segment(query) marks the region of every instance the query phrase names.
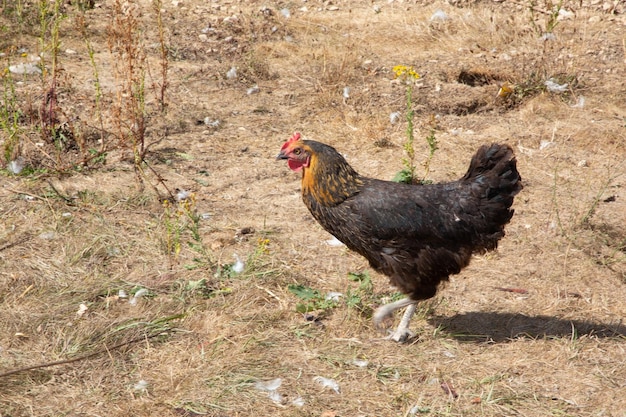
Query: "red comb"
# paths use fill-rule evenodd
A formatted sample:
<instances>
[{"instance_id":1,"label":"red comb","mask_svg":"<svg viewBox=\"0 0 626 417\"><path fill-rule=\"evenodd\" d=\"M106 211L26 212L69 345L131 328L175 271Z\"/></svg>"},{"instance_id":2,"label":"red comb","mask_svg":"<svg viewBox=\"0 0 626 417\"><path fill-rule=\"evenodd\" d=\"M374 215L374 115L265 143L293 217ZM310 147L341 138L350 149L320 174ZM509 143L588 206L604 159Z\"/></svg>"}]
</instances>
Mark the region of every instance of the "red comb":
<instances>
[{"instance_id":1,"label":"red comb","mask_svg":"<svg viewBox=\"0 0 626 417\"><path fill-rule=\"evenodd\" d=\"M301 139L301 135L299 132L295 132L291 138L286 142L285 142L281 148L281 150L286 148L290 143L297 141Z\"/></svg>"}]
</instances>

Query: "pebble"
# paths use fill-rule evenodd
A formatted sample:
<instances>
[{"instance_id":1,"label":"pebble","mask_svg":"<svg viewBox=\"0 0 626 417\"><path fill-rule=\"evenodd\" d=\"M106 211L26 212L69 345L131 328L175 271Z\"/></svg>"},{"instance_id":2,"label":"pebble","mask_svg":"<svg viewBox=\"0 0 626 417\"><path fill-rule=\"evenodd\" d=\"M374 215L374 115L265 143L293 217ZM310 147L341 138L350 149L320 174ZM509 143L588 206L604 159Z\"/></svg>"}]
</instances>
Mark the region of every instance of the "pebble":
<instances>
[{"instance_id":1,"label":"pebble","mask_svg":"<svg viewBox=\"0 0 626 417\"><path fill-rule=\"evenodd\" d=\"M40 234L39 237L40 239L47 240L51 240L55 238L56 237L56 233L53 231L48 231L50 232L45 232Z\"/></svg>"},{"instance_id":2,"label":"pebble","mask_svg":"<svg viewBox=\"0 0 626 417\"><path fill-rule=\"evenodd\" d=\"M23 64L18 64L9 66L9 71L14 74L18 74L22 75L29 74L27 75L38 74L42 74L42 71L38 65L30 63Z\"/></svg>"}]
</instances>

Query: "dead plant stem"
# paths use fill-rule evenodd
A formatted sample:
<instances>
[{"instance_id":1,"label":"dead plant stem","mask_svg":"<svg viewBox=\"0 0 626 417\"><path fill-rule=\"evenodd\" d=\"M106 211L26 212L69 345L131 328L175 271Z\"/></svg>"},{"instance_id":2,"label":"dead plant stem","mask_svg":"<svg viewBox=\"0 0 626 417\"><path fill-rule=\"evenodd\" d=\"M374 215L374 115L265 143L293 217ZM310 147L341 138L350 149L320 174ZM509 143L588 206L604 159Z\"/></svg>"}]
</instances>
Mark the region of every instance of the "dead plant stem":
<instances>
[{"instance_id":1,"label":"dead plant stem","mask_svg":"<svg viewBox=\"0 0 626 417\"><path fill-rule=\"evenodd\" d=\"M0 379L12 375L32 370L39 369L81 361L101 354L107 352L111 358L110 351L145 340L153 338L168 332L170 330L166 330L150 335L146 335L132 339L132 340L124 342L111 346L107 346L97 351L74 358L45 363L14 369L6 372L0 373Z\"/></svg>"}]
</instances>

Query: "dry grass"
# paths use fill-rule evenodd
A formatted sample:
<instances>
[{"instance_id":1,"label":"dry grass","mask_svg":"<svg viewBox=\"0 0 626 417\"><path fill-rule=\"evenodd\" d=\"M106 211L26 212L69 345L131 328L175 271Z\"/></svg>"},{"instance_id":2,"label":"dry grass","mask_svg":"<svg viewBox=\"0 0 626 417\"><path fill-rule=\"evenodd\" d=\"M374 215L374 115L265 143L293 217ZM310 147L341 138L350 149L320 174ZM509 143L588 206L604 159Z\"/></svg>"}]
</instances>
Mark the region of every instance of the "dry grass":
<instances>
[{"instance_id":1,"label":"dry grass","mask_svg":"<svg viewBox=\"0 0 626 417\"><path fill-rule=\"evenodd\" d=\"M158 415L169 416L327 416L624 416L626 260L626 115L623 98L625 17L619 4L614 15L579 2L563 2L576 15L556 26L556 41L540 42L523 2L458 2L457 7L442 3L384 2L379 11L359 1L341 2L336 11L323 2L289 3L291 18L282 17L279 4L187 1L161 4L169 53L167 110L146 113L147 162L154 168L144 178L164 195L164 188L194 191L195 201L165 207L152 188L139 189L124 147L109 146L105 165L83 160L76 149L61 150L62 164L55 164L53 143L40 143L36 108L47 86L33 76L12 78L20 117L20 151L31 171L20 177L1 171L0 199L0 373L57 361L76 361L0 376L0 416ZM300 301L288 288L301 283L322 293L358 291L347 274L369 270L364 259L323 242L330 237L312 220L300 200L298 178L272 157L294 129L338 147L363 174L390 179L402 166L403 124L390 125L389 113L404 110L404 87L393 80L391 68L398 64L413 65L422 78L415 91L417 161L428 152L422 139L435 119L439 144L429 177L437 182L461 176L474 150L484 142L503 141L515 146L525 188L515 202L516 214L498 251L478 258L421 310L412 327L420 336L410 344L398 345L382 340L367 313L392 292L384 277L373 275L374 292L364 293L361 310L343 301L308 320L295 310ZM76 30L78 10L67 4L61 28L59 113L83 135L86 148L115 143L114 125L129 120L114 110L118 89L107 45L107 29L113 8L108 0L85 14L102 92L101 114L95 112L94 74L84 42ZM37 52L37 18L26 13L19 23L10 7L0 2L2 24L16 34L2 39L5 63L22 60L14 46ZM150 1L138 1L143 10L143 47L156 75L161 52ZM282 377L282 403L276 404L255 383ZM546 92L542 82L551 77L566 77L572 86L562 95ZM507 100L496 98L504 82L523 87ZM340 386L339 394L314 382L316 375L334 379ZM146 90L146 107L158 109L159 95ZM449 21L429 21L439 7L449 15ZM232 273L235 254L245 262L244 272ZM133 306L129 299L140 289L148 290ZM237 66L238 77L227 80L226 71ZM203 119L220 120L218 127L204 125ZM544 14L537 13L537 27L545 27ZM7 145L7 130L1 130L0 145ZM343 87L350 87L350 98L342 98ZM573 107L584 96L584 108ZM258 94L245 93L258 84ZM291 402L303 398L302 408Z\"/></svg>"}]
</instances>

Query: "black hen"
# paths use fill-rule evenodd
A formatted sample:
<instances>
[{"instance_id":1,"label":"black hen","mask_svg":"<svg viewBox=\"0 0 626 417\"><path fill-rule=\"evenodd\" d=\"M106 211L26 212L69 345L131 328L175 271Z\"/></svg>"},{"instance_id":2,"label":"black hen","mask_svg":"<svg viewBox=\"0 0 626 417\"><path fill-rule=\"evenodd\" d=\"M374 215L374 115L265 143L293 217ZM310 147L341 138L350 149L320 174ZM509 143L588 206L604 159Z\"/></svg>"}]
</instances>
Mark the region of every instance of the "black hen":
<instances>
[{"instance_id":1,"label":"black hen","mask_svg":"<svg viewBox=\"0 0 626 417\"><path fill-rule=\"evenodd\" d=\"M408 326L417 302L434 296L440 283L460 271L469 264L472 254L495 249L500 239L505 235L504 227L510 220L514 212L511 208L515 196L522 188L521 178L516 168L516 161L511 147L500 144L484 145L476 152L465 175L457 181L427 185L408 185L360 176L334 148L316 141L302 140L296 133L281 149L278 158L288 160L289 167L295 171L302 171L302 197L311 213L320 224L349 248L365 257L373 268L389 277L391 284L407 295L405 299L379 307L374 316L374 321L379 326L383 319L401 307L408 307L397 330L392 336L395 341L405 340L409 333Z\"/></svg>"}]
</instances>

